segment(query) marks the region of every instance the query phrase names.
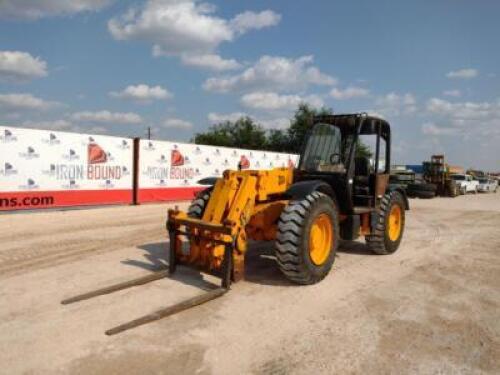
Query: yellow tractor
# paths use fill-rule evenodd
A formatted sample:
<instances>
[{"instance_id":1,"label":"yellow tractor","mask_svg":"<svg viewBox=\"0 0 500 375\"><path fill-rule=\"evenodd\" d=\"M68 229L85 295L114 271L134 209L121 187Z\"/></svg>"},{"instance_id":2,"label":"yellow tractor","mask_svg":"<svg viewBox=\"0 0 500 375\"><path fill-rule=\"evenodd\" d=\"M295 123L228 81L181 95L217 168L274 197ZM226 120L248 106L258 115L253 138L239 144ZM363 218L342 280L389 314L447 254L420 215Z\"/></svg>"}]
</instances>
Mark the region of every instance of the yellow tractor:
<instances>
[{"instance_id":1,"label":"yellow tractor","mask_svg":"<svg viewBox=\"0 0 500 375\"><path fill-rule=\"evenodd\" d=\"M69 303L152 281L174 273L178 264L189 265L221 277L221 286L201 295L121 325L106 332L112 334L164 317L222 296L229 290L231 283L244 278L244 264L249 240L274 240L277 265L286 278L297 284L313 284L323 279L332 267L340 239L352 241L363 235L368 246L375 254L391 254L398 249L403 235L406 211L409 207L404 188L389 185L391 138L390 126L385 120L363 114L344 115L328 115L315 117L302 151L298 168L279 168L271 170L226 170L221 178L205 179L199 182L210 186L197 195L186 213L177 209L169 210L167 224L170 241L169 248L169 268L144 277L98 290L63 301ZM375 151L371 158L358 154L360 136L373 136Z\"/></svg>"}]
</instances>

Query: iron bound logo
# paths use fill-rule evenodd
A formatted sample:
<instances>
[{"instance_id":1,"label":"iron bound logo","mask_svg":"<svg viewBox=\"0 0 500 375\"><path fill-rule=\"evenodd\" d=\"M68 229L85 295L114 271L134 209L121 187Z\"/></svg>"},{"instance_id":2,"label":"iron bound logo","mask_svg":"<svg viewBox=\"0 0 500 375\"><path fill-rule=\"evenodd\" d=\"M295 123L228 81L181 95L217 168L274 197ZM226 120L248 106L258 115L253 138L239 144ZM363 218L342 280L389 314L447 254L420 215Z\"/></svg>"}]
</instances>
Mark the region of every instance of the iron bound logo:
<instances>
[{"instance_id":1,"label":"iron bound logo","mask_svg":"<svg viewBox=\"0 0 500 375\"><path fill-rule=\"evenodd\" d=\"M97 143L93 143L93 142L88 144L88 164L95 164L106 163L107 159L107 154Z\"/></svg>"},{"instance_id":2,"label":"iron bound logo","mask_svg":"<svg viewBox=\"0 0 500 375\"><path fill-rule=\"evenodd\" d=\"M122 176L122 170L121 166L115 165L102 165L110 161L114 160L109 152L107 152L100 146L94 142L88 144L88 158L87 175L87 179L92 180L106 180L106 188L113 184L107 181L114 180L119 180Z\"/></svg>"},{"instance_id":3,"label":"iron bound logo","mask_svg":"<svg viewBox=\"0 0 500 375\"><path fill-rule=\"evenodd\" d=\"M105 180L104 184L101 184L100 187L105 189L109 189L114 188L115 185L113 183L110 179L106 179L108 180Z\"/></svg>"},{"instance_id":4,"label":"iron bound logo","mask_svg":"<svg viewBox=\"0 0 500 375\"><path fill-rule=\"evenodd\" d=\"M66 153L62 155L63 159L70 161L79 160L80 158L78 154L77 154L75 150L71 149L68 149L70 150Z\"/></svg>"},{"instance_id":5,"label":"iron bound logo","mask_svg":"<svg viewBox=\"0 0 500 375\"><path fill-rule=\"evenodd\" d=\"M23 190L34 190L39 188L39 186L35 181L34 179L28 177L27 182L25 185L20 185L19 188Z\"/></svg>"},{"instance_id":6,"label":"iron bound logo","mask_svg":"<svg viewBox=\"0 0 500 375\"><path fill-rule=\"evenodd\" d=\"M241 155L239 163L239 168L242 169L246 169L250 168L250 161L245 155Z\"/></svg>"},{"instance_id":7,"label":"iron bound logo","mask_svg":"<svg viewBox=\"0 0 500 375\"><path fill-rule=\"evenodd\" d=\"M48 170L42 170L42 174L46 175L53 176L56 174L56 164L50 164L50 166Z\"/></svg>"},{"instance_id":8,"label":"iron bound logo","mask_svg":"<svg viewBox=\"0 0 500 375\"><path fill-rule=\"evenodd\" d=\"M99 145L95 141L92 137L88 137L90 143L86 144L87 148L87 164L70 163L81 159L74 150L70 149L68 153L63 156L69 162L62 164L51 164L49 170L42 173L55 177L58 181L67 181L69 185L66 186L71 186L71 180L75 185L78 180L119 180L124 175L129 172L120 165L108 165L109 159L109 154ZM104 186L108 188L113 184Z\"/></svg>"},{"instance_id":9,"label":"iron bound logo","mask_svg":"<svg viewBox=\"0 0 500 375\"><path fill-rule=\"evenodd\" d=\"M49 133L49 134L48 138L46 138L42 139L42 142L51 145L57 145L61 143L61 142L54 133Z\"/></svg>"},{"instance_id":10,"label":"iron bound logo","mask_svg":"<svg viewBox=\"0 0 500 375\"><path fill-rule=\"evenodd\" d=\"M148 141L143 148L143 150L150 151L152 151L156 149L154 145L151 141Z\"/></svg>"},{"instance_id":11,"label":"iron bound logo","mask_svg":"<svg viewBox=\"0 0 500 375\"><path fill-rule=\"evenodd\" d=\"M41 157L40 156L35 150L32 146L28 146L25 152L23 152L19 153L19 156L23 158L28 160L33 159Z\"/></svg>"},{"instance_id":12,"label":"iron bound logo","mask_svg":"<svg viewBox=\"0 0 500 375\"><path fill-rule=\"evenodd\" d=\"M77 184L75 180L69 180L69 182L68 184L64 184L61 186L65 189L71 190L72 189L79 189L80 187L81 186Z\"/></svg>"},{"instance_id":13,"label":"iron bound logo","mask_svg":"<svg viewBox=\"0 0 500 375\"><path fill-rule=\"evenodd\" d=\"M130 175L130 172L126 166L122 166L122 175L125 176Z\"/></svg>"},{"instance_id":14,"label":"iron bound logo","mask_svg":"<svg viewBox=\"0 0 500 375\"><path fill-rule=\"evenodd\" d=\"M13 167L13 165L8 162L5 162L4 164L4 168L2 169L0 169L0 175L7 176L15 175L19 172Z\"/></svg>"},{"instance_id":15,"label":"iron bound logo","mask_svg":"<svg viewBox=\"0 0 500 375\"><path fill-rule=\"evenodd\" d=\"M4 129L3 133L0 136L0 141L7 143L8 142L13 142L17 141L17 137L13 134L11 130L7 129Z\"/></svg>"},{"instance_id":16,"label":"iron bound logo","mask_svg":"<svg viewBox=\"0 0 500 375\"><path fill-rule=\"evenodd\" d=\"M185 163L184 157L180 151L178 150L176 145L174 145L174 149L172 150L171 151L171 166L174 167L178 167L184 165L184 161Z\"/></svg>"},{"instance_id":17,"label":"iron bound logo","mask_svg":"<svg viewBox=\"0 0 500 375\"><path fill-rule=\"evenodd\" d=\"M156 186L167 186L167 183L165 179L160 179L162 180L158 180L160 181L156 183Z\"/></svg>"},{"instance_id":18,"label":"iron bound logo","mask_svg":"<svg viewBox=\"0 0 500 375\"><path fill-rule=\"evenodd\" d=\"M177 145L175 145L171 151L171 160L170 179L175 180L179 180L192 179L194 176L194 170L192 167L186 166L186 159L179 149Z\"/></svg>"},{"instance_id":19,"label":"iron bound logo","mask_svg":"<svg viewBox=\"0 0 500 375\"><path fill-rule=\"evenodd\" d=\"M128 140L123 139L119 145L118 144L118 148L122 149L123 150L130 149L130 146Z\"/></svg>"}]
</instances>

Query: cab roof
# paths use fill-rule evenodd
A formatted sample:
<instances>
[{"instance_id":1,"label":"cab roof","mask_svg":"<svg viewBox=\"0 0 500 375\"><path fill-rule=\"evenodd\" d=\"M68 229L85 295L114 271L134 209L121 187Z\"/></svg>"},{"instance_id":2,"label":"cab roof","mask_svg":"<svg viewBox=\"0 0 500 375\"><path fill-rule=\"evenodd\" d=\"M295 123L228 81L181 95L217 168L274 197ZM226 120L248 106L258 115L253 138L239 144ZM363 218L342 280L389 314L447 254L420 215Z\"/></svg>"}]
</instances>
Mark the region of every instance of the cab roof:
<instances>
[{"instance_id":1,"label":"cab roof","mask_svg":"<svg viewBox=\"0 0 500 375\"><path fill-rule=\"evenodd\" d=\"M342 114L322 115L314 116L313 120L313 124L322 123L330 124L339 127L344 132L349 133L353 133L360 127L359 134L377 134L380 128L381 136L387 139L390 135L390 124L384 119L364 113L354 113L352 114Z\"/></svg>"}]
</instances>

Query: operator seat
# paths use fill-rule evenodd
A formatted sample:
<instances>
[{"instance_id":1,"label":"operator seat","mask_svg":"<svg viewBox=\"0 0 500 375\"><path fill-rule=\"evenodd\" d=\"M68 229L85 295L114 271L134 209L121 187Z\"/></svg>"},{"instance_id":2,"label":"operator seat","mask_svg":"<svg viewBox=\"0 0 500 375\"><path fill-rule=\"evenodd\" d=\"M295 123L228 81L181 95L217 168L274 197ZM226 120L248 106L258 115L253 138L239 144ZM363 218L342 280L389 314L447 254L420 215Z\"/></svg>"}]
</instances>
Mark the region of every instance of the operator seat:
<instances>
[{"instance_id":1,"label":"operator seat","mask_svg":"<svg viewBox=\"0 0 500 375\"><path fill-rule=\"evenodd\" d=\"M354 160L355 167L354 176L354 195L370 195L370 162L368 158L364 157L356 157Z\"/></svg>"}]
</instances>

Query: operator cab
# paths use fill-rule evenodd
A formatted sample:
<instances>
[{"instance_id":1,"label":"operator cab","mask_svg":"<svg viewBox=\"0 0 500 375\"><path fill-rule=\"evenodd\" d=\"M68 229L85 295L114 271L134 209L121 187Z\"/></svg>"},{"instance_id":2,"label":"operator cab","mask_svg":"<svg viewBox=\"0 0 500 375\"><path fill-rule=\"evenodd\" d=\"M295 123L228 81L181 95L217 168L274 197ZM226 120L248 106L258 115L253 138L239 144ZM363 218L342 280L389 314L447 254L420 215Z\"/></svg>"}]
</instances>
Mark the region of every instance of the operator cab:
<instances>
[{"instance_id":1,"label":"operator cab","mask_svg":"<svg viewBox=\"0 0 500 375\"><path fill-rule=\"evenodd\" d=\"M390 170L390 126L385 120L364 114L352 114L350 115L328 115L315 117L302 153L297 173L297 180L306 180L317 179L327 181L337 196L337 200L343 211L354 213L360 213L370 211L378 206L379 199L384 195L388 182Z\"/></svg>"}]
</instances>

